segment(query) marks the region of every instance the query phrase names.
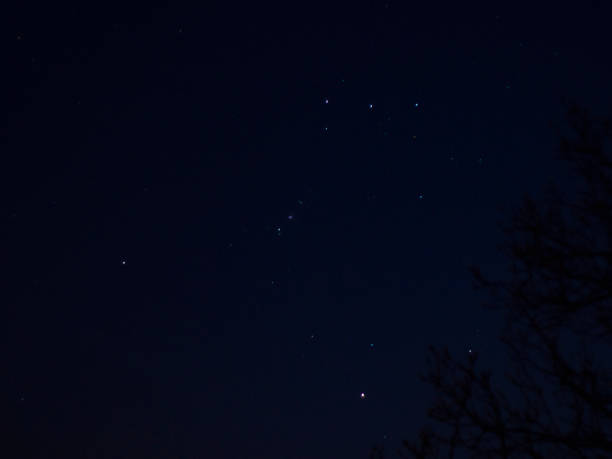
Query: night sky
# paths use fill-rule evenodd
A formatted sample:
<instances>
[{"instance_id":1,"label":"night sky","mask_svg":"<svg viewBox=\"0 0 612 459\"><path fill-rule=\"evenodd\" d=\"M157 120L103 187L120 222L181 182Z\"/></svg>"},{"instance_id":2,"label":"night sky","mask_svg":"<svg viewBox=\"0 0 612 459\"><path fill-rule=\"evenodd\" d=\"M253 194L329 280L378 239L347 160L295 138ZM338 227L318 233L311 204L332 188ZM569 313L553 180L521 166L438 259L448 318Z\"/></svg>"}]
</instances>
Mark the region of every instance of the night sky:
<instances>
[{"instance_id":1,"label":"night sky","mask_svg":"<svg viewBox=\"0 0 612 459\"><path fill-rule=\"evenodd\" d=\"M2 69L0 143L2 297L1 304L2 375L0 389L5 457L60 458L365 458L375 443L392 450L421 427L434 394L419 380L429 344L447 346L456 356L477 351L485 363L502 372L506 360L496 340L502 320L482 307L482 294L473 290L468 267L476 263L490 276L504 275L505 261L496 248L504 239L498 223L526 192L536 194L551 178L569 186L571 179L554 157L569 98L595 111L610 107L612 3L578 0L562 2L284 2L198 2L132 6L21 3L1 14Z\"/></svg>"}]
</instances>

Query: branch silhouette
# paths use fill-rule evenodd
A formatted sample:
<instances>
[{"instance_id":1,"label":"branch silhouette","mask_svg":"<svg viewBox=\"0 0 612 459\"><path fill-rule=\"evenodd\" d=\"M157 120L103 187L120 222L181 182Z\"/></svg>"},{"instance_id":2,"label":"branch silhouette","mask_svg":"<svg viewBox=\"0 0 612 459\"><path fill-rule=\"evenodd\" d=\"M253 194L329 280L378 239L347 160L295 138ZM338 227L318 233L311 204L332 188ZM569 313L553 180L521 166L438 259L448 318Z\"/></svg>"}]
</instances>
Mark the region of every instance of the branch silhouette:
<instances>
[{"instance_id":1,"label":"branch silhouette","mask_svg":"<svg viewBox=\"0 0 612 459\"><path fill-rule=\"evenodd\" d=\"M403 442L401 457L430 458L446 457L503 458L525 457L538 458L595 458L612 457L612 158L607 150L612 140L612 122L608 119L598 119L576 105L569 105L568 120L573 133L572 137L562 137L559 156L571 166L580 182L578 195L568 199L552 186L541 204L527 196L503 227L505 240L501 249L509 262L510 280L491 281L477 268L471 268L476 288L484 290L490 299L489 307L503 311L506 319L501 339L508 351L509 361L507 374L495 376L489 371L480 369L476 352L463 359L454 358L447 349L430 348L427 373L422 378L435 390L436 398L428 413L433 424L422 429L416 440Z\"/></svg>"}]
</instances>

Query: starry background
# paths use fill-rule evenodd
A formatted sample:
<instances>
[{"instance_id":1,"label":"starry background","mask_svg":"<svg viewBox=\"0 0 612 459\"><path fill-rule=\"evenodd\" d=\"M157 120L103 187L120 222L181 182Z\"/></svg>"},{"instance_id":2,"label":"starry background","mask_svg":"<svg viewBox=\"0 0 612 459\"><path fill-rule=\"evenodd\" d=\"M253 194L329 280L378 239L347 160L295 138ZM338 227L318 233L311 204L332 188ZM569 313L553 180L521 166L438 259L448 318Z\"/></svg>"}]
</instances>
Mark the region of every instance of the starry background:
<instances>
[{"instance_id":1,"label":"starry background","mask_svg":"<svg viewBox=\"0 0 612 459\"><path fill-rule=\"evenodd\" d=\"M447 345L456 356L476 350L485 362L503 370L503 356L495 340L501 319L480 307L483 300L473 289L467 267L478 263L490 275L503 274L503 260L495 249L503 239L497 223L525 192L535 193L551 179L571 184L554 155L567 97L595 110L609 107L612 70L609 59L611 3L579 1L559 2L328 2L159 4L143 6L20 4L2 13L1 207L2 307L2 415L10 457L363 458L374 443L394 449L423 423L432 394L419 380L428 344Z\"/></svg>"}]
</instances>

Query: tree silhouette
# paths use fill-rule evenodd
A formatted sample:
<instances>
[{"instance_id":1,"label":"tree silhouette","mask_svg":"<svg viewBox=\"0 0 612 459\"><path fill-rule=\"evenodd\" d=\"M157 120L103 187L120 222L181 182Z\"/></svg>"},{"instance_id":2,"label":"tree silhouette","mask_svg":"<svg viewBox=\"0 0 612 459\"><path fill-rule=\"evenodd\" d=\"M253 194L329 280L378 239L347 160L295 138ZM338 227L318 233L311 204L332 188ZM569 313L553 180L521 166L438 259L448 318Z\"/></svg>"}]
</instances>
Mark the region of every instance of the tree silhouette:
<instances>
[{"instance_id":1,"label":"tree silhouette","mask_svg":"<svg viewBox=\"0 0 612 459\"><path fill-rule=\"evenodd\" d=\"M560 458L612 457L612 157L608 151L612 137L612 124L609 119L598 119L574 105L570 105L568 120L573 134L562 137L560 155L574 170L579 181L578 192L569 200L552 186L542 204L527 197L503 227L506 241L502 248L510 263L509 280L489 281L476 267L471 270L477 288L484 289L491 299L490 307L502 309L507 319L501 338L509 353L508 371L501 378L479 368L476 352L463 359L454 358L446 349L430 348L428 372L422 377L435 391L436 399L429 412L434 425L422 429L416 441L405 441L400 456L423 458L441 457ZM382 457L382 451L374 450L371 457Z\"/></svg>"}]
</instances>

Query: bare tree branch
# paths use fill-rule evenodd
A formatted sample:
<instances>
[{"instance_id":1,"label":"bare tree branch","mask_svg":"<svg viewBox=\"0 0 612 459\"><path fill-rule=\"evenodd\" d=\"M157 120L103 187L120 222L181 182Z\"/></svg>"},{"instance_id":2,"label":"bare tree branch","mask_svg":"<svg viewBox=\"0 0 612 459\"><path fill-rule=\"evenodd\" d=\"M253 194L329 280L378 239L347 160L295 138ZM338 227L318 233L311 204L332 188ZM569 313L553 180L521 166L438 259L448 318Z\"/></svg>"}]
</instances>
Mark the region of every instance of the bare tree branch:
<instances>
[{"instance_id":1,"label":"bare tree branch","mask_svg":"<svg viewBox=\"0 0 612 459\"><path fill-rule=\"evenodd\" d=\"M510 280L491 281L477 268L471 268L475 287L488 292L491 299L489 306L504 311L507 319L501 339L508 350L511 362L510 370L498 380L491 373L478 368L478 356L474 353L463 359L454 358L447 349L430 348L428 371L422 378L435 389L436 399L428 414L434 425L424 427L415 441L404 441L403 457L427 458L453 457L494 458L597 458L612 457L612 155L606 149L612 142L612 120L596 119L577 106L570 106L568 121L574 132L573 138L561 138L560 158L571 165L581 183L581 189L574 199L566 199L553 186L544 203L539 204L527 196L503 228L507 240L501 248L509 260Z\"/></svg>"}]
</instances>

